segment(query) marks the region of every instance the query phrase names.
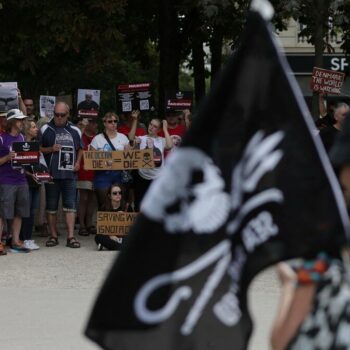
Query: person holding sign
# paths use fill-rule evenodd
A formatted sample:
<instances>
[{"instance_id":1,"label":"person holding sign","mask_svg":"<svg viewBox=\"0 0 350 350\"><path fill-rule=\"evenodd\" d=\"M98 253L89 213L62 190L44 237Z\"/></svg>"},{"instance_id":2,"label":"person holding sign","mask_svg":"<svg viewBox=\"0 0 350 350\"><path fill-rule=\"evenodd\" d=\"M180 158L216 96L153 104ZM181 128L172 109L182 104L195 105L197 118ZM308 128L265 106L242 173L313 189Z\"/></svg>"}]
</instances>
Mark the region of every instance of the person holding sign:
<instances>
[{"instance_id":1,"label":"person holding sign","mask_svg":"<svg viewBox=\"0 0 350 350\"><path fill-rule=\"evenodd\" d=\"M129 139L123 134L117 132L117 126L119 119L115 113L109 112L103 117L104 131L93 138L90 145L90 150L96 150L106 152L117 150L124 150L129 148ZM109 187L114 183L121 183L122 175L122 171L112 170L108 170L108 164L106 164L106 170L100 170L95 172L94 181L94 190L95 188L98 204L98 208L100 211L104 203Z\"/></svg>"},{"instance_id":2,"label":"person holding sign","mask_svg":"<svg viewBox=\"0 0 350 350\"><path fill-rule=\"evenodd\" d=\"M57 215L58 205L61 194L67 229L67 241L66 246L72 248L80 248L80 244L74 236L74 229L76 210L76 172L80 169L79 156L82 151L81 142L81 134L79 129L68 121L69 113L69 106L63 102L58 102L54 108L54 118L49 123L44 125L41 129L41 150L49 167L50 172L53 178L53 183L45 183L46 197L46 209L51 236L46 243L46 247L53 247L58 244L57 223ZM68 158L65 154L69 154L69 165Z\"/></svg>"},{"instance_id":3,"label":"person holding sign","mask_svg":"<svg viewBox=\"0 0 350 350\"><path fill-rule=\"evenodd\" d=\"M1 134L0 139L0 228L0 255L6 255L6 250L1 242L2 234L5 220L12 220L12 239L11 248L16 251L21 252L30 252L19 239L22 222L22 217L29 217L29 193L27 181L24 172L23 168L12 168L11 161L16 155L12 148L13 142L21 142L25 141L22 134L25 116L19 109L13 109L7 112L7 120L5 132Z\"/></svg>"},{"instance_id":4,"label":"person holding sign","mask_svg":"<svg viewBox=\"0 0 350 350\"><path fill-rule=\"evenodd\" d=\"M38 250L39 247L32 238L32 232L33 230L35 213L39 205L39 196L40 184L36 181L34 176L35 172L41 169L41 165L31 165L29 166L24 166L25 171L29 189L29 193L30 215L22 219L22 225L20 233L20 237L23 242L25 247L30 250ZM24 126L24 130L25 140L28 142L36 141L38 134L38 128L34 120L30 120L26 119Z\"/></svg>"},{"instance_id":5,"label":"person holding sign","mask_svg":"<svg viewBox=\"0 0 350 350\"><path fill-rule=\"evenodd\" d=\"M165 119L163 122L159 119L152 119L148 127L148 134L143 136L135 137L137 121L135 117L129 136L130 141L134 141L134 147L142 149L149 149L153 152L155 168L149 169L139 169L134 179L135 197L135 210L139 212L140 203L152 181L154 179L159 175L160 169L163 165L164 161L164 150L170 150L173 146L173 142L169 134L167 121ZM157 136L161 129L162 126L164 137Z\"/></svg>"},{"instance_id":6,"label":"person holding sign","mask_svg":"<svg viewBox=\"0 0 350 350\"><path fill-rule=\"evenodd\" d=\"M102 210L108 212L119 212L121 211L130 212L129 206L125 203L123 199L123 195L122 186L118 184L113 184L108 190L107 195L105 199L105 203ZM123 241L123 237L103 235L101 234L96 234L95 241L98 246L98 250L103 250L103 248L110 250L120 250L122 246Z\"/></svg>"}]
</instances>

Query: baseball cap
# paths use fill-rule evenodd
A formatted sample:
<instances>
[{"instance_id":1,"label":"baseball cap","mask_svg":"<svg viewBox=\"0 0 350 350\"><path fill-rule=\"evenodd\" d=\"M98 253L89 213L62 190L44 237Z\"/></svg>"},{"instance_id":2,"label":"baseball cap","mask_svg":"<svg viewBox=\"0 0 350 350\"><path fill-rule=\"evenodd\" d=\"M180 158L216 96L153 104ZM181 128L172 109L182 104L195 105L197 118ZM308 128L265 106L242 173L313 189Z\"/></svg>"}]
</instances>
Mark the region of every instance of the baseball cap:
<instances>
[{"instance_id":1,"label":"baseball cap","mask_svg":"<svg viewBox=\"0 0 350 350\"><path fill-rule=\"evenodd\" d=\"M23 112L18 109L12 109L7 112L7 121L11 120L12 119L23 119L28 117L22 113Z\"/></svg>"}]
</instances>

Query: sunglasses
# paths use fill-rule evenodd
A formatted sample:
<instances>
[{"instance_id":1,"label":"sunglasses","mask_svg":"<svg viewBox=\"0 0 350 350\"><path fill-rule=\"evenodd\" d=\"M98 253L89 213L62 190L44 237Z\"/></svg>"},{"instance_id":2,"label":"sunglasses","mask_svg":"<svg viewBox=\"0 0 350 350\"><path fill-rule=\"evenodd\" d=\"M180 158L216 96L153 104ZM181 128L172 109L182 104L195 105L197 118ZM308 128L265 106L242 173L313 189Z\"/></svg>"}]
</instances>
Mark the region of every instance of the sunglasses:
<instances>
[{"instance_id":1,"label":"sunglasses","mask_svg":"<svg viewBox=\"0 0 350 350\"><path fill-rule=\"evenodd\" d=\"M111 195L120 195L123 193L120 191L115 191L111 193L113 194Z\"/></svg>"},{"instance_id":2,"label":"sunglasses","mask_svg":"<svg viewBox=\"0 0 350 350\"><path fill-rule=\"evenodd\" d=\"M54 116L57 117L61 117L62 118L67 116L67 113L58 113L54 112Z\"/></svg>"},{"instance_id":3,"label":"sunglasses","mask_svg":"<svg viewBox=\"0 0 350 350\"><path fill-rule=\"evenodd\" d=\"M116 120L108 120L107 123L112 124L110 123L115 123L115 124L119 122Z\"/></svg>"}]
</instances>

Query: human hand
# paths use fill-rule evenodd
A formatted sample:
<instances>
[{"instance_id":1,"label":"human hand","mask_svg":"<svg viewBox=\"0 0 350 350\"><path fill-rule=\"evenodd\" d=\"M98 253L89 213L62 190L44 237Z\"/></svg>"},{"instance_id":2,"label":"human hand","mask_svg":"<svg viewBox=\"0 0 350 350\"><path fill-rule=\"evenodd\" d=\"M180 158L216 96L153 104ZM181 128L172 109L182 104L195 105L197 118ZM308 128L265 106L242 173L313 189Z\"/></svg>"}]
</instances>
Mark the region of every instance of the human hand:
<instances>
[{"instance_id":1,"label":"human hand","mask_svg":"<svg viewBox=\"0 0 350 350\"><path fill-rule=\"evenodd\" d=\"M76 162L74 167L74 171L76 172L80 170L80 163L78 162Z\"/></svg>"},{"instance_id":2,"label":"human hand","mask_svg":"<svg viewBox=\"0 0 350 350\"><path fill-rule=\"evenodd\" d=\"M190 115L191 115L191 113L189 109L185 109L183 112L184 116L184 118L188 120Z\"/></svg>"},{"instance_id":3,"label":"human hand","mask_svg":"<svg viewBox=\"0 0 350 350\"><path fill-rule=\"evenodd\" d=\"M296 283L297 279L297 276L295 272L291 266L288 263L282 262L278 264L277 265L276 270L280 281L282 285L284 285L292 283Z\"/></svg>"},{"instance_id":4,"label":"human hand","mask_svg":"<svg viewBox=\"0 0 350 350\"><path fill-rule=\"evenodd\" d=\"M61 148L62 146L58 144L54 144L52 147L52 152L58 152Z\"/></svg>"},{"instance_id":5,"label":"human hand","mask_svg":"<svg viewBox=\"0 0 350 350\"><path fill-rule=\"evenodd\" d=\"M163 120L162 124L163 126L163 131L167 131L168 129L168 124L167 120Z\"/></svg>"},{"instance_id":6,"label":"human hand","mask_svg":"<svg viewBox=\"0 0 350 350\"><path fill-rule=\"evenodd\" d=\"M15 159L16 153L17 152L12 151L11 150L7 156L7 161L11 161L14 157Z\"/></svg>"},{"instance_id":7,"label":"human hand","mask_svg":"<svg viewBox=\"0 0 350 350\"><path fill-rule=\"evenodd\" d=\"M134 143L139 144L141 143L141 139L139 137L135 137L134 142Z\"/></svg>"},{"instance_id":8,"label":"human hand","mask_svg":"<svg viewBox=\"0 0 350 350\"><path fill-rule=\"evenodd\" d=\"M139 117L140 113L140 111L138 110L133 110L131 113L131 117L133 121L137 121Z\"/></svg>"}]
</instances>

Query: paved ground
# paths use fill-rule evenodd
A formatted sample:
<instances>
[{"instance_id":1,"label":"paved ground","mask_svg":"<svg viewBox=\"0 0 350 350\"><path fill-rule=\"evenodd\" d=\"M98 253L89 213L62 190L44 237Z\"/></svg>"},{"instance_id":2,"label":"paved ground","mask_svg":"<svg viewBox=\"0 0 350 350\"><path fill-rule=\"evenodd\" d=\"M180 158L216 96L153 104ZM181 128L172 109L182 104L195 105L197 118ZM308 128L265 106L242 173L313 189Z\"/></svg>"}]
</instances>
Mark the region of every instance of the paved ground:
<instances>
[{"instance_id":1,"label":"paved ground","mask_svg":"<svg viewBox=\"0 0 350 350\"><path fill-rule=\"evenodd\" d=\"M10 253L4 257L0 257L0 334L1 350L94 350L98 348L82 335L86 320L97 292L117 253L105 251L97 253L92 237L81 238L82 248L78 249L65 248L65 239L61 237L59 246L52 248L43 247L39 250L28 254ZM278 286L272 269L257 277L250 294L254 316L259 320L259 324L250 346L250 350L268 350L266 339L272 318L275 311L278 292ZM38 239L39 245L44 246L44 239Z\"/></svg>"}]
</instances>

